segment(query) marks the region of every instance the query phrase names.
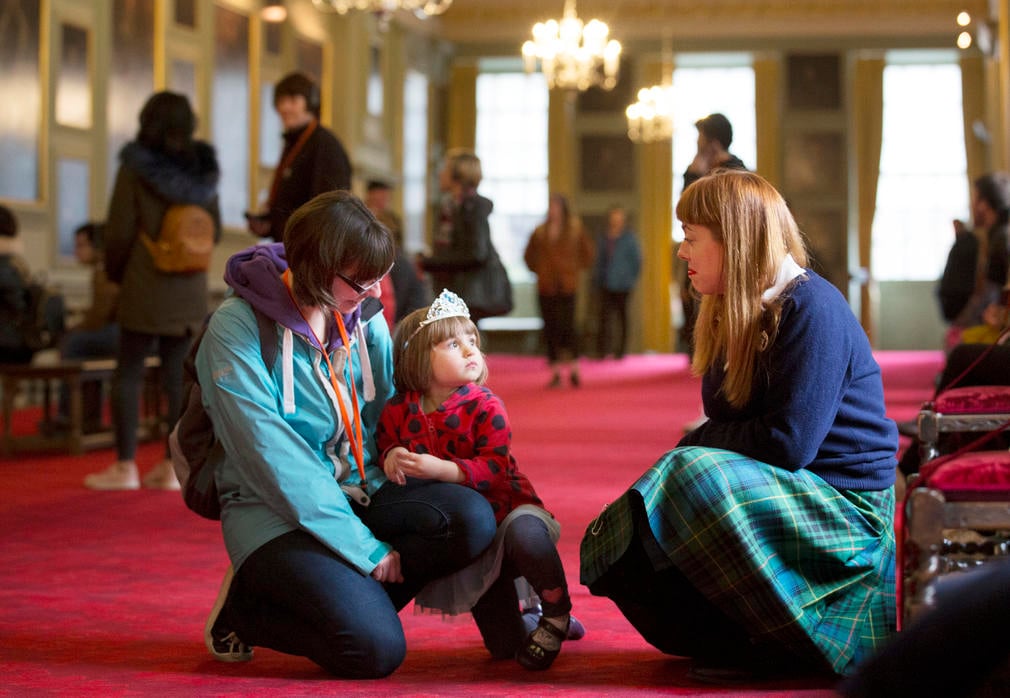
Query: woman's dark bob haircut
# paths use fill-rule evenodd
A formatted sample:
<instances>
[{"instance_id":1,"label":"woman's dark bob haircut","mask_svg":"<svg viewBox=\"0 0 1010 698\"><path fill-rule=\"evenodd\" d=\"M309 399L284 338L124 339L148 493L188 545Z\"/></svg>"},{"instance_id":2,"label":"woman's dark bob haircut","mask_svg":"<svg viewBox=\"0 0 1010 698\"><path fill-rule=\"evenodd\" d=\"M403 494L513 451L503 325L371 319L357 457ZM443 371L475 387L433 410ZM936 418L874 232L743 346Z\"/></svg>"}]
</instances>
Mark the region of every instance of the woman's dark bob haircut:
<instances>
[{"instance_id":1,"label":"woman's dark bob haircut","mask_svg":"<svg viewBox=\"0 0 1010 698\"><path fill-rule=\"evenodd\" d=\"M349 191L339 190L320 194L296 210L288 220L283 237L287 260L293 275L293 292L299 303L335 309L338 303L331 291L338 272L364 285L378 279L389 270L394 261L395 249L391 233L375 217L361 201Z\"/></svg>"}]
</instances>

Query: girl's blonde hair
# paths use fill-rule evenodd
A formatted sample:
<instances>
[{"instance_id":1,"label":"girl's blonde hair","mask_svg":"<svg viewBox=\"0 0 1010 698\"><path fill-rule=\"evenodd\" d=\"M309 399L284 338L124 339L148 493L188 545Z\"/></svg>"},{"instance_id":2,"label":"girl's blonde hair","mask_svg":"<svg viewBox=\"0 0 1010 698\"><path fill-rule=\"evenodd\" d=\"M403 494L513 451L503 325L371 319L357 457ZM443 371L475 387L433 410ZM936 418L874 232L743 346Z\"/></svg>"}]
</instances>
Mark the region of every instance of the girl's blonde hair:
<instances>
[{"instance_id":1,"label":"girl's blonde hair","mask_svg":"<svg viewBox=\"0 0 1010 698\"><path fill-rule=\"evenodd\" d=\"M695 346L692 367L694 375L702 375L714 366L725 365L725 378L722 385L723 395L733 407L742 407L750 399L758 356L773 342L781 312L781 300L762 308L761 294L774 284L779 268L790 253L797 264L806 268L807 254L801 234L783 198L775 188L758 174L737 170L720 170L696 181L685 190L677 204L676 215L682 223L706 226L723 248L723 274L725 289L723 294L703 295L694 330Z\"/></svg>"},{"instance_id":2,"label":"girl's blonde hair","mask_svg":"<svg viewBox=\"0 0 1010 698\"><path fill-rule=\"evenodd\" d=\"M428 312L428 306L414 311L402 319L395 327L393 337L394 384L397 391L401 393L412 391L424 393L430 387L433 377L431 366L431 351L434 346L457 334L475 334L478 351L480 347L480 334L475 324L468 317L456 316L439 319L419 328L421 322L425 320ZM475 382L482 384L486 381L488 370L485 361L482 373Z\"/></svg>"}]
</instances>

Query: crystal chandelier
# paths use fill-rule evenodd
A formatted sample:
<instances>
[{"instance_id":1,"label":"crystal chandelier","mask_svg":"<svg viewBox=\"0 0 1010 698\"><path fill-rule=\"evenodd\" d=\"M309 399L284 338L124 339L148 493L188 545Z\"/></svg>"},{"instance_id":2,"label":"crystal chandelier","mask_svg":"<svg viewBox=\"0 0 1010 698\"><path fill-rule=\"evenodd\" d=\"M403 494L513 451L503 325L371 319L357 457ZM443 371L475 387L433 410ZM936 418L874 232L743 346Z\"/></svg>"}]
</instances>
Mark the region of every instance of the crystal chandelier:
<instances>
[{"instance_id":1,"label":"crystal chandelier","mask_svg":"<svg viewBox=\"0 0 1010 698\"><path fill-rule=\"evenodd\" d=\"M553 19L536 23L532 30L533 40L528 40L521 46L526 72L530 73L536 70L538 61L550 88L575 89L583 91L596 85L608 91L616 85L621 51L621 43L612 39L608 40L609 28L604 22L594 19L585 24L576 15L575 0L566 0L563 19L559 22Z\"/></svg>"},{"instance_id":2,"label":"crystal chandelier","mask_svg":"<svg viewBox=\"0 0 1010 698\"><path fill-rule=\"evenodd\" d=\"M314 6L321 11L338 13L342 15L354 10L365 11L375 13L381 16L387 16L398 10L406 10L421 18L443 14L451 5L454 0L312 0Z\"/></svg>"},{"instance_id":3,"label":"crystal chandelier","mask_svg":"<svg viewBox=\"0 0 1010 698\"><path fill-rule=\"evenodd\" d=\"M671 85L652 85L654 86L639 89L637 101L626 108L629 138L636 143L649 143L671 139L673 134L673 89Z\"/></svg>"}]
</instances>

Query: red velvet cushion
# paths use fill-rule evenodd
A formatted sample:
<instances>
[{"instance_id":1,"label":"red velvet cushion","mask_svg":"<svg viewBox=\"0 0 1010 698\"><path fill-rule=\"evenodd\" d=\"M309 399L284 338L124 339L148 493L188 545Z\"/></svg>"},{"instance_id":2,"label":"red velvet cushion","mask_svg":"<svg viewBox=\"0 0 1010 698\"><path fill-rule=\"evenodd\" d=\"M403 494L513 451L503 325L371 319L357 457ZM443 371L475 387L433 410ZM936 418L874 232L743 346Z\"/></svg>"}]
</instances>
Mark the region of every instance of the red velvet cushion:
<instances>
[{"instance_id":1,"label":"red velvet cushion","mask_svg":"<svg viewBox=\"0 0 1010 698\"><path fill-rule=\"evenodd\" d=\"M942 491L946 494L956 492L972 492L990 495L1000 493L1010 499L1010 451L1001 450L997 451L974 451L963 454L941 465L928 479L928 486ZM948 500L954 498L947 495Z\"/></svg>"},{"instance_id":2,"label":"red velvet cushion","mask_svg":"<svg viewBox=\"0 0 1010 698\"><path fill-rule=\"evenodd\" d=\"M969 386L971 387L953 388L942 392L934 401L935 411L944 414L1010 413L1010 386Z\"/></svg>"}]
</instances>

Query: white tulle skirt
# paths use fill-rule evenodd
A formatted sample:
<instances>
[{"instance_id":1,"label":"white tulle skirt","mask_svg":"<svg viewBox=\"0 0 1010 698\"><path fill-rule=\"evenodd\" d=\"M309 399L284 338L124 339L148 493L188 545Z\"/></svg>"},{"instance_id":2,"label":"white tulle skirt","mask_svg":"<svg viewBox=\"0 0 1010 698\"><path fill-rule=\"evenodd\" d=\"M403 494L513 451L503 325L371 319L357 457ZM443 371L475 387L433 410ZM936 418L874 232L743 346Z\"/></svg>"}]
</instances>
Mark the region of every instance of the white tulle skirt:
<instances>
[{"instance_id":1,"label":"white tulle skirt","mask_svg":"<svg viewBox=\"0 0 1010 698\"><path fill-rule=\"evenodd\" d=\"M438 613L449 615L468 613L500 575L504 553L504 541L505 533L514 520L521 516L535 516L545 523L552 539L556 543L560 535L560 525L550 513L538 506L524 504L509 513L499 526L491 545L468 566L452 575L435 580L426 585L417 596L414 603L415 613ZM539 598L523 577L516 579L516 585L521 607L525 609L539 604Z\"/></svg>"}]
</instances>

